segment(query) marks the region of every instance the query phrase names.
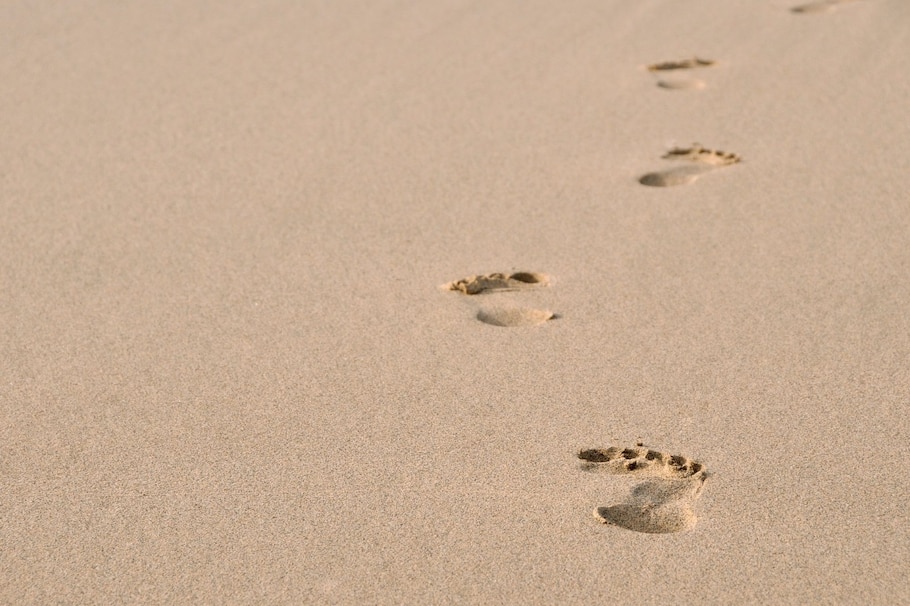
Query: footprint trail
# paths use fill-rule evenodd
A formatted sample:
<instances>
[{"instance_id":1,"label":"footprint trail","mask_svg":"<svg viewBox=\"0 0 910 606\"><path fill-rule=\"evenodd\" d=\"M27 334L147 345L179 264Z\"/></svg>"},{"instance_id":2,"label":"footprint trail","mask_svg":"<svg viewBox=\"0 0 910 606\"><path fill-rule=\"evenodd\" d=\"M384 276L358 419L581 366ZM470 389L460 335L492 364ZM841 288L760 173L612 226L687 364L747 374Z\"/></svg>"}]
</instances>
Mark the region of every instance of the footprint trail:
<instances>
[{"instance_id":1,"label":"footprint trail","mask_svg":"<svg viewBox=\"0 0 910 606\"><path fill-rule=\"evenodd\" d=\"M701 464L679 455L670 455L643 447L627 448L612 447L605 449L588 449L577 453L584 470L604 471L611 474L625 475L646 480L634 487L624 502L594 510L594 516L598 521L645 533L667 533L684 531L693 528L697 521L693 507L699 497L708 473Z\"/></svg>"}]
</instances>

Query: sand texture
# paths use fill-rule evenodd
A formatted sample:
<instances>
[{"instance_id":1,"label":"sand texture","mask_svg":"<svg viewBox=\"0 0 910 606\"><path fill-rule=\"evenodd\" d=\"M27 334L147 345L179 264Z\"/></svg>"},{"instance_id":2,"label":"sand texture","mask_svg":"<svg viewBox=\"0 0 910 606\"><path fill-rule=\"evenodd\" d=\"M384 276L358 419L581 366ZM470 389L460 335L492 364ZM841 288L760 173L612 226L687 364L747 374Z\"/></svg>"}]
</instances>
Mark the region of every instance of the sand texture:
<instances>
[{"instance_id":1,"label":"sand texture","mask_svg":"<svg viewBox=\"0 0 910 606\"><path fill-rule=\"evenodd\" d=\"M0 3L0 604L910 604L910 197L907 186L910 151L910 4L905 0L530 0L85 2Z\"/></svg>"}]
</instances>

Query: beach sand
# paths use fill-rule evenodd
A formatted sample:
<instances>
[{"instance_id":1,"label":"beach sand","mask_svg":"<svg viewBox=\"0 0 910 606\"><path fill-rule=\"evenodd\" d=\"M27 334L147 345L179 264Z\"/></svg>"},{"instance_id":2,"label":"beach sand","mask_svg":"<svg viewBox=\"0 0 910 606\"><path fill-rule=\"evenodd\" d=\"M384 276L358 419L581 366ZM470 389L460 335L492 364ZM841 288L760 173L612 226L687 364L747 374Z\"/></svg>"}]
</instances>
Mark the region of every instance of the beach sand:
<instances>
[{"instance_id":1,"label":"beach sand","mask_svg":"<svg viewBox=\"0 0 910 606\"><path fill-rule=\"evenodd\" d=\"M0 332L0 602L10 604L212 603L365 604L856 604L910 604L910 488L910 200L908 196L910 11L905 0L866 0L808 6L798 0L312 1L111 3L87 2L0 5ZM500 273L477 295L445 287L459 280Z\"/></svg>"}]
</instances>

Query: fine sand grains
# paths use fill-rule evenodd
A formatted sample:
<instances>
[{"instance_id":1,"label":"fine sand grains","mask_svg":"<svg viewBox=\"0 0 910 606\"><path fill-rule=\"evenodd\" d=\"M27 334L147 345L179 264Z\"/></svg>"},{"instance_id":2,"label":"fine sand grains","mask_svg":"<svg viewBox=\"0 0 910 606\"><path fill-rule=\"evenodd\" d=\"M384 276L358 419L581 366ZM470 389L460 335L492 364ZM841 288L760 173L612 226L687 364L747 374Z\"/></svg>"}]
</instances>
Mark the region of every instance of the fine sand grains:
<instances>
[{"instance_id":1,"label":"fine sand grains","mask_svg":"<svg viewBox=\"0 0 910 606\"><path fill-rule=\"evenodd\" d=\"M680 162L683 164L670 169L648 173L639 178L639 182L644 185L654 187L667 187L690 184L706 173L724 167L741 162L741 158L737 154L704 148L697 144L687 148L675 148L668 151L662 158Z\"/></svg>"},{"instance_id":2,"label":"fine sand grains","mask_svg":"<svg viewBox=\"0 0 910 606\"><path fill-rule=\"evenodd\" d=\"M642 447L629 448L612 447L605 449L590 449L579 452L577 456L582 460L582 469L588 471L602 471L612 474L647 479L634 487L624 502L594 509L594 517L601 522L644 533L667 533L683 531L693 528L697 521L693 508L699 497L708 473L701 464L679 455L670 455Z\"/></svg>"}]
</instances>

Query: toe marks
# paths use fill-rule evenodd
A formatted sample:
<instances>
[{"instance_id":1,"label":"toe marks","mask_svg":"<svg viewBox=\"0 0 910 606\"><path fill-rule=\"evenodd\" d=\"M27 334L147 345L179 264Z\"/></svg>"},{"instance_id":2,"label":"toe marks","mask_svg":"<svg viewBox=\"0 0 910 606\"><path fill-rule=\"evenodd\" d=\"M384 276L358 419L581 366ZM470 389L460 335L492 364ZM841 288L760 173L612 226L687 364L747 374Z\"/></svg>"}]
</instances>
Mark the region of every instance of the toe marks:
<instances>
[{"instance_id":1,"label":"toe marks","mask_svg":"<svg viewBox=\"0 0 910 606\"><path fill-rule=\"evenodd\" d=\"M595 463L607 462L615 459L621 450L615 447L613 447L606 449L593 449L583 450L577 454L579 459Z\"/></svg>"},{"instance_id":2,"label":"toe marks","mask_svg":"<svg viewBox=\"0 0 910 606\"><path fill-rule=\"evenodd\" d=\"M676 147L669 150L663 155L664 159L681 161L685 164L666 170L647 173L639 178L640 184L652 187L670 187L692 183L702 175L715 169L736 164L743 160L735 153L706 148L694 143L691 147Z\"/></svg>"},{"instance_id":3,"label":"toe marks","mask_svg":"<svg viewBox=\"0 0 910 606\"><path fill-rule=\"evenodd\" d=\"M698 57L693 57L680 60L668 61L652 64L645 69L659 77L656 84L661 88L673 90L696 90L704 88L706 84L703 80L686 75L682 76L679 74L693 69L710 67L716 64L715 60L702 59Z\"/></svg>"},{"instance_id":4,"label":"toe marks","mask_svg":"<svg viewBox=\"0 0 910 606\"><path fill-rule=\"evenodd\" d=\"M546 274L534 272L516 272L511 274L499 273L472 276L444 285L444 289L461 292L467 295L474 295L490 291L515 290L549 285L549 278Z\"/></svg>"},{"instance_id":5,"label":"toe marks","mask_svg":"<svg viewBox=\"0 0 910 606\"><path fill-rule=\"evenodd\" d=\"M701 59L697 57L694 57L676 61L669 61L652 64L647 67L648 71L654 72L707 67L714 65L716 62L712 60Z\"/></svg>"},{"instance_id":6,"label":"toe marks","mask_svg":"<svg viewBox=\"0 0 910 606\"><path fill-rule=\"evenodd\" d=\"M606 449L588 449L580 451L576 457L585 462L583 466L587 469L602 469L618 474L647 471L651 474L677 478L689 478L706 473L703 465L680 455L670 455L653 450L639 447L633 448L610 447Z\"/></svg>"},{"instance_id":7,"label":"toe marks","mask_svg":"<svg viewBox=\"0 0 910 606\"><path fill-rule=\"evenodd\" d=\"M663 157L665 159L681 159L716 166L726 166L741 162L741 157L734 153L705 148L695 143L693 146L686 148L677 147L669 150Z\"/></svg>"}]
</instances>

